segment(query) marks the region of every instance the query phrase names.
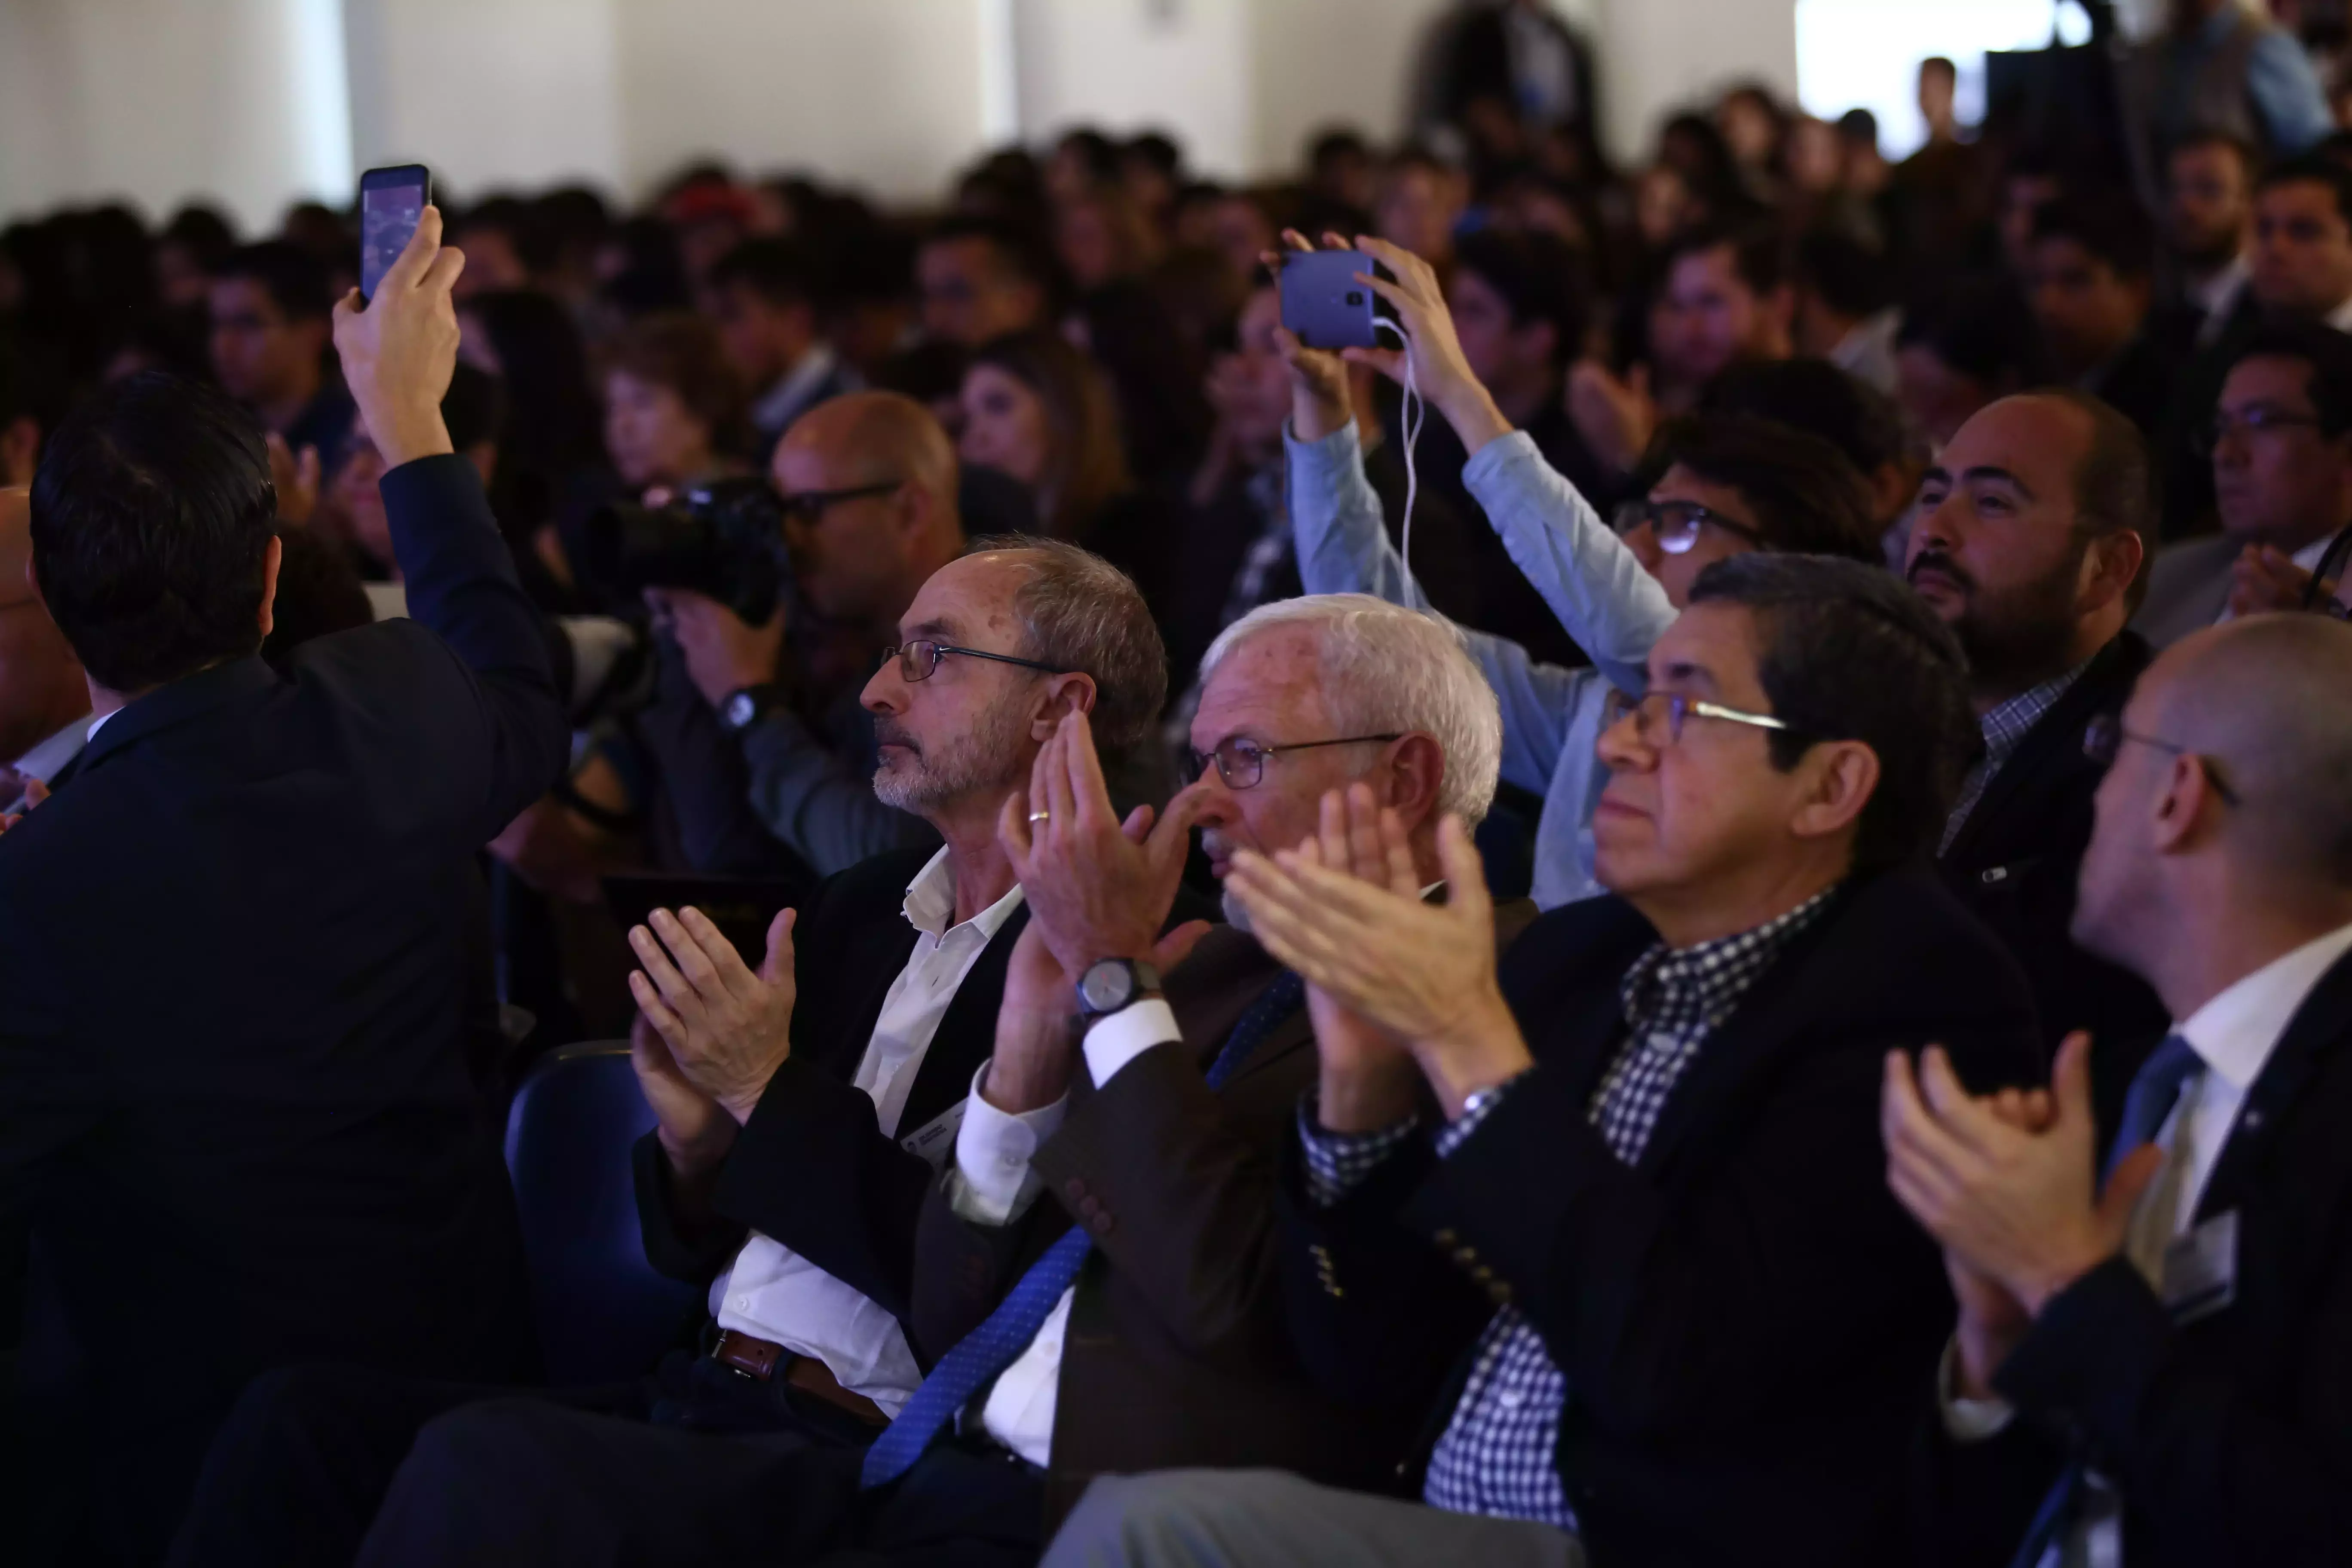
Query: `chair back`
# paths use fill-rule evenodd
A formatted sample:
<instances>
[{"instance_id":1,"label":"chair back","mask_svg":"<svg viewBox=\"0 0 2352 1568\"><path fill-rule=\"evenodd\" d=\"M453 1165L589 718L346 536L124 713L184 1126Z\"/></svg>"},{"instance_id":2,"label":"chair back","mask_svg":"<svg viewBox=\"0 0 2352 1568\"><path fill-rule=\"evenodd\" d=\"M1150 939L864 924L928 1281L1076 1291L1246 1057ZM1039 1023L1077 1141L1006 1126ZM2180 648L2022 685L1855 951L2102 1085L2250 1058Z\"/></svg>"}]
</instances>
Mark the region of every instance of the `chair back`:
<instances>
[{"instance_id":1,"label":"chair back","mask_svg":"<svg viewBox=\"0 0 2352 1568\"><path fill-rule=\"evenodd\" d=\"M647 1373L700 1310L701 1291L657 1273L645 1258L632 1171L632 1146L655 1125L630 1064L627 1041L578 1043L551 1051L534 1066L516 1091L508 1119L504 1152L514 1189L548 1378L556 1386L623 1382Z\"/></svg>"}]
</instances>

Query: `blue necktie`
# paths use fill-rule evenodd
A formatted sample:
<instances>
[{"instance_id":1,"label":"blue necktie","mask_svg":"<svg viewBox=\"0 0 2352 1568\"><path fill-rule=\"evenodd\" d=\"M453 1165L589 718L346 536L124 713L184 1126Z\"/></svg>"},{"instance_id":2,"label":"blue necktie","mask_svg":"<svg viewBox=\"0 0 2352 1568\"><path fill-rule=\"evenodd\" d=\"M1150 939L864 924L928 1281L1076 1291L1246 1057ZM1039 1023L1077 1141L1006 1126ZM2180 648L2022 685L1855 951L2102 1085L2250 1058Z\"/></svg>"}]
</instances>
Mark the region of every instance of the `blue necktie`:
<instances>
[{"instance_id":1,"label":"blue necktie","mask_svg":"<svg viewBox=\"0 0 2352 1568\"><path fill-rule=\"evenodd\" d=\"M2203 1061L2185 1038L2177 1034L2169 1036L2135 1074L2105 1169L2109 1174L2123 1156L2152 1140L2171 1113L2189 1076L2201 1068ZM2071 1461L2043 1500L2011 1564L2011 1568L2035 1568L2051 1547L2069 1533L2084 1485L2086 1467L2079 1458Z\"/></svg>"},{"instance_id":2,"label":"blue necktie","mask_svg":"<svg viewBox=\"0 0 2352 1568\"><path fill-rule=\"evenodd\" d=\"M885 1433L869 1447L863 1462L863 1484L869 1488L887 1484L906 1473L972 1398L1021 1356L1076 1278L1092 1248L1091 1237L1075 1224L1028 1270L988 1318L944 1355ZM1206 1077L1210 1089L1218 1090L1303 1001L1303 983L1296 973L1284 972L1239 1020Z\"/></svg>"}]
</instances>

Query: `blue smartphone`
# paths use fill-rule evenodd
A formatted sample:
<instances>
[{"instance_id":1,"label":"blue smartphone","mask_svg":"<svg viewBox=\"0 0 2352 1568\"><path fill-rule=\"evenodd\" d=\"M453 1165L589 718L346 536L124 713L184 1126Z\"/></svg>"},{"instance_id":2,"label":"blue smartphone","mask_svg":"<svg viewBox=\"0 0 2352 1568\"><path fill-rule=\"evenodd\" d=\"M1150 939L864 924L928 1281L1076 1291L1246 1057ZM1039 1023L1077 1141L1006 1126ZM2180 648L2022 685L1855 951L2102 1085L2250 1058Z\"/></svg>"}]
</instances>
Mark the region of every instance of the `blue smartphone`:
<instances>
[{"instance_id":1,"label":"blue smartphone","mask_svg":"<svg viewBox=\"0 0 2352 1568\"><path fill-rule=\"evenodd\" d=\"M1309 348L1325 350L1376 346L1376 317L1390 313L1377 309L1380 296L1354 277L1358 272L1386 278L1386 272L1367 255L1350 250L1318 250L1285 256L1278 282L1282 324Z\"/></svg>"},{"instance_id":2,"label":"blue smartphone","mask_svg":"<svg viewBox=\"0 0 2352 1568\"><path fill-rule=\"evenodd\" d=\"M414 164L373 169L365 173L361 181L362 262L360 289L363 301L373 297L383 275L409 244L431 195L430 175L425 165Z\"/></svg>"}]
</instances>

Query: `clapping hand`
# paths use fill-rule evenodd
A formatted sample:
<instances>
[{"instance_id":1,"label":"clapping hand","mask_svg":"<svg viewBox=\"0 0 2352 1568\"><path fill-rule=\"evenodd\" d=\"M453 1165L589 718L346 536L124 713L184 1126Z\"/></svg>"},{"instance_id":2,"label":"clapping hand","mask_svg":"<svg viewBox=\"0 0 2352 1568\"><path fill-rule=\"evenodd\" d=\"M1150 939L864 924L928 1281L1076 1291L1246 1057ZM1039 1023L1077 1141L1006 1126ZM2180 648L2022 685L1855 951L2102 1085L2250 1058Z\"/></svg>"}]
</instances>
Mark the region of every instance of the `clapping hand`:
<instances>
[{"instance_id":1,"label":"clapping hand","mask_svg":"<svg viewBox=\"0 0 2352 1568\"><path fill-rule=\"evenodd\" d=\"M1451 813L1440 822L1437 849L1450 891L1447 904L1423 902L1402 826L1391 811L1380 818L1385 876L1379 884L1360 880L1349 871L1327 867L1319 839L1268 858L1243 849L1234 858L1227 886L1247 909L1255 933L1271 952L1350 1011L1406 1042L1451 1118L1469 1093L1514 1077L1533 1062L1496 982L1494 910L1468 829Z\"/></svg>"},{"instance_id":2,"label":"clapping hand","mask_svg":"<svg viewBox=\"0 0 2352 1568\"><path fill-rule=\"evenodd\" d=\"M2240 617L2263 613L2299 611L2305 606L2313 584L2313 574L2296 564L2287 554L2272 546L2249 543L2232 565L2232 583L2228 603L2231 616ZM2324 600L2334 597L2335 584L2329 583L2319 596Z\"/></svg>"},{"instance_id":3,"label":"clapping hand","mask_svg":"<svg viewBox=\"0 0 2352 1568\"><path fill-rule=\"evenodd\" d=\"M272 431L264 436L277 498L278 520L291 526L306 526L316 509L320 484L321 464L317 447L306 444L298 454L291 450L282 437Z\"/></svg>"},{"instance_id":4,"label":"clapping hand","mask_svg":"<svg viewBox=\"0 0 2352 1568\"><path fill-rule=\"evenodd\" d=\"M1074 981L1102 958L1129 958L1171 968L1209 929L1206 921L1189 922L1163 939L1160 934L1173 904L1189 845L1189 832L1205 797L1199 784L1178 794L1163 815L1141 805L1122 823L1110 804L1085 711L1066 713L1034 760L1030 785L1009 795L1000 814L998 836L1023 888L1034 924L1066 975Z\"/></svg>"},{"instance_id":5,"label":"clapping hand","mask_svg":"<svg viewBox=\"0 0 2352 1568\"><path fill-rule=\"evenodd\" d=\"M1927 1231L1976 1274L1997 1285L2029 1316L2059 1291L2121 1249L2133 1208L2162 1163L2160 1151L2147 1144L2122 1158L2100 1189L2096 1183L2097 1138L2090 1095L2088 1036L2077 1030L2061 1045L2049 1093L1989 1100L1969 1096L1940 1047L1923 1050L1916 1071L1906 1052L1890 1052L1885 1066L1881 1113L1890 1190Z\"/></svg>"},{"instance_id":6,"label":"clapping hand","mask_svg":"<svg viewBox=\"0 0 2352 1568\"><path fill-rule=\"evenodd\" d=\"M50 792L46 784L37 777L26 775L22 778L21 811L0 816L0 833L13 828L23 820L23 816L48 798ZM0 769L0 774L5 774L11 784L0 787L0 798L15 798L16 792L12 783L18 777L13 770Z\"/></svg>"},{"instance_id":7,"label":"clapping hand","mask_svg":"<svg viewBox=\"0 0 2352 1568\"><path fill-rule=\"evenodd\" d=\"M437 207L427 205L407 246L386 271L373 297L362 306L357 289L351 291L333 309L333 336L346 382L387 468L454 449L439 408L453 377L460 336L452 291L466 261L461 251L440 245L444 224Z\"/></svg>"},{"instance_id":8,"label":"clapping hand","mask_svg":"<svg viewBox=\"0 0 2352 1568\"><path fill-rule=\"evenodd\" d=\"M1316 1113L1321 1125L1333 1132L1370 1132L1396 1124L1412 1113L1420 1073L1402 1038L1356 1013L1321 985L1307 986L1307 1003L1318 1047L1320 1068ZM1340 871L1369 886L1421 896L1412 853L1393 809L1380 808L1370 786L1359 781L1344 794L1328 791L1321 800L1318 835L1298 847L1301 856L1328 869Z\"/></svg>"},{"instance_id":9,"label":"clapping hand","mask_svg":"<svg viewBox=\"0 0 2352 1568\"><path fill-rule=\"evenodd\" d=\"M1564 393L1564 407L1580 437L1600 460L1617 473L1631 473L1646 449L1659 422L1659 412L1652 395L1649 367L1637 363L1621 379L1596 360L1581 359L1571 367Z\"/></svg>"},{"instance_id":10,"label":"clapping hand","mask_svg":"<svg viewBox=\"0 0 2352 1568\"><path fill-rule=\"evenodd\" d=\"M688 907L677 915L659 909L627 936L643 967L630 974L629 986L641 1012L665 1043L682 1079L717 1102L739 1126L749 1120L770 1079L790 1053L790 1026L797 992L792 936L795 912L780 912L769 930L767 957L756 973L747 966L725 935L702 913Z\"/></svg>"}]
</instances>

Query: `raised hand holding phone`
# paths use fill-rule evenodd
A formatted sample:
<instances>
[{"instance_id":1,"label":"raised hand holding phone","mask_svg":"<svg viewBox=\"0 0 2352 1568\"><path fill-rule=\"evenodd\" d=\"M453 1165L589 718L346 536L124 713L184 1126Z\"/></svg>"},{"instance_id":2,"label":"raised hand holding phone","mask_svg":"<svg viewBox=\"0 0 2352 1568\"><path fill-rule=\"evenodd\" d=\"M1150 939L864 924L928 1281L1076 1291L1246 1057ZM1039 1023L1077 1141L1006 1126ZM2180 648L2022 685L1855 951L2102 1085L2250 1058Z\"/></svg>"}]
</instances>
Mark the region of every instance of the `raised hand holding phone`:
<instances>
[{"instance_id":1,"label":"raised hand holding phone","mask_svg":"<svg viewBox=\"0 0 2352 1568\"><path fill-rule=\"evenodd\" d=\"M336 304L333 315L334 339L348 386L387 468L454 450L439 406L453 377L459 339L452 289L465 265L462 252L441 245L442 220L437 207L425 206L411 238L365 304L355 289Z\"/></svg>"}]
</instances>

